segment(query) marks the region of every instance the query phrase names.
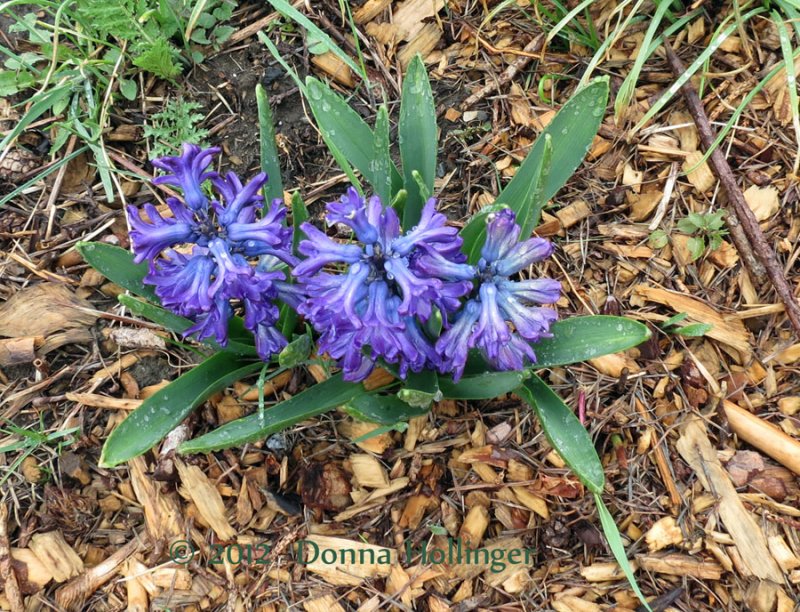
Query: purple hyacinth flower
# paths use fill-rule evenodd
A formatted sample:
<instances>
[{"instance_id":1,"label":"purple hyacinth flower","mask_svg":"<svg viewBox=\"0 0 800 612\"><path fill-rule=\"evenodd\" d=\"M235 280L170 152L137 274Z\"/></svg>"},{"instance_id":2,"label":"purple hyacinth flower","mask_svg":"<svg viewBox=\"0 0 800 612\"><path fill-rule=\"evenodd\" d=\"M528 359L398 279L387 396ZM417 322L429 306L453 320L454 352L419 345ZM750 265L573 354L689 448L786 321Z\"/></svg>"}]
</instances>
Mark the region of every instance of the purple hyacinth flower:
<instances>
[{"instance_id":1,"label":"purple hyacinth flower","mask_svg":"<svg viewBox=\"0 0 800 612\"><path fill-rule=\"evenodd\" d=\"M153 165L168 172L168 174L156 177L151 181L155 184L168 184L178 187L183 191L184 201L190 210L198 211L208 206L208 199L202 189L203 182L217 175L213 172L206 172L215 155L220 151L219 147L204 149L194 144L184 143L181 156L156 158L152 161Z\"/></svg>"},{"instance_id":2,"label":"purple hyacinth flower","mask_svg":"<svg viewBox=\"0 0 800 612\"><path fill-rule=\"evenodd\" d=\"M261 172L245 185L232 171L223 176L207 170L219 148L204 149L186 144L180 156L155 159L152 164L170 173L152 180L156 184L168 184L180 188L184 199L171 197L166 200L173 217L164 216L151 204L144 204L147 221L135 207L128 207L135 261L149 260L150 268L144 282L152 285L163 306L195 322L184 335L196 333L199 339L212 337L223 347L228 341L228 320L233 316L235 303L244 307L244 326L255 334L257 352L265 360L288 343L274 326L279 312L274 300L284 297L288 303L300 304L299 289L290 284L283 264L295 264L297 259L291 254L292 230L285 225L286 209L281 200L274 200L266 211L260 191L268 177ZM210 180L213 195L211 200L204 191L203 182Z\"/></svg>"},{"instance_id":3,"label":"purple hyacinth flower","mask_svg":"<svg viewBox=\"0 0 800 612\"><path fill-rule=\"evenodd\" d=\"M545 278L514 281L508 278L524 268L551 255L554 249L549 241L535 237L519 242L520 227L516 223L514 212L506 209L490 216L487 227L487 237L481 253L474 290L450 327L440 336L435 348L442 356L441 372L452 372L456 381L462 376L470 348L478 349L487 361L499 370L518 370L535 361L536 357L531 344L549 335L550 325L558 318L555 310L538 305L555 303L561 295L560 282Z\"/></svg>"},{"instance_id":4,"label":"purple hyacinth flower","mask_svg":"<svg viewBox=\"0 0 800 612\"><path fill-rule=\"evenodd\" d=\"M299 251L308 257L293 270L308 298L297 308L320 333L319 350L339 361L347 381L363 380L371 371L377 358L396 365L401 375L441 366L439 356L420 326L438 308L445 319L459 307L461 297L471 290L475 268L466 264L457 230L446 225L446 217L435 210L435 199L428 200L418 226L402 235L399 217L392 208L385 208L376 196L365 201L352 186L340 200L327 205L329 224L341 223L352 229L360 244L337 242L310 224L301 226L307 238L299 244Z\"/></svg>"}]
</instances>

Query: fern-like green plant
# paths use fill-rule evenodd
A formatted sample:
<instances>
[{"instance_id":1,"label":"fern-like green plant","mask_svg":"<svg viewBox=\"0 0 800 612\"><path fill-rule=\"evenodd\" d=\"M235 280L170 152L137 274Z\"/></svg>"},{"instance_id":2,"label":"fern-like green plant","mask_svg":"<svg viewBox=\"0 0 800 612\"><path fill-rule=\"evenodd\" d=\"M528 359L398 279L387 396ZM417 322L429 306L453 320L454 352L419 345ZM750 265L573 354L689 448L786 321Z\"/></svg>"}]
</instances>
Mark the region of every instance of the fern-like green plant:
<instances>
[{"instance_id":1,"label":"fern-like green plant","mask_svg":"<svg viewBox=\"0 0 800 612\"><path fill-rule=\"evenodd\" d=\"M181 144L185 142L201 145L205 145L205 139L209 132L198 124L205 118L202 113L197 112L201 107L201 103L186 101L182 98L167 100L162 111L154 114L150 117L150 124L144 127L144 137L152 139L152 157L160 157L166 155L173 155L180 151Z\"/></svg>"}]
</instances>

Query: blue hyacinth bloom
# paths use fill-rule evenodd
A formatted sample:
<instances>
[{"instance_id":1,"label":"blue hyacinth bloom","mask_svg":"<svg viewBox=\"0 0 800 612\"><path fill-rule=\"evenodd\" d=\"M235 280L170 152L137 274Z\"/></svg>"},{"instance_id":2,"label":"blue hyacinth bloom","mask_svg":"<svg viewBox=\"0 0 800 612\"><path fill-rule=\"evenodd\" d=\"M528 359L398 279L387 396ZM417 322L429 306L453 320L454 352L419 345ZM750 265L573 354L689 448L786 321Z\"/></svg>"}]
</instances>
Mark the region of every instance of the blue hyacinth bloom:
<instances>
[{"instance_id":1,"label":"blue hyacinth bloom","mask_svg":"<svg viewBox=\"0 0 800 612\"><path fill-rule=\"evenodd\" d=\"M562 293L559 281L545 278L514 281L509 278L532 264L549 257L554 249L549 241L536 237L519 242L520 227L516 223L514 211L506 209L490 216L487 227L487 237L478 263L474 289L452 324L439 338L434 347L441 357L440 372L452 372L456 381L463 373L470 349L476 348L492 366L500 370L518 370L535 361L536 357L531 344L549 335L549 327L558 317L553 309L537 306L556 302Z\"/></svg>"},{"instance_id":2,"label":"blue hyacinth bloom","mask_svg":"<svg viewBox=\"0 0 800 612\"><path fill-rule=\"evenodd\" d=\"M266 210L260 191L268 177L263 172L244 185L233 172L222 176L208 169L218 148L202 149L196 145L184 144L182 155L154 160L153 165L169 172L152 180L154 184L167 184L181 189L183 199L168 197L167 204L172 216L164 216L151 204L145 204L140 210L133 206L127 208L131 229L130 235L136 262L149 261L149 272L143 281L153 286L164 307L195 322L184 335L196 334L199 339L212 337L223 346L228 342L228 320L233 316L235 303L244 307L244 326L255 334L257 352L265 361L288 343L275 327L278 316L277 298L296 305L301 301L297 288L288 283L284 264L294 264L296 260L291 253L292 230L285 226L286 209L281 200L274 200ZM213 195L207 195L203 187L205 181L210 181Z\"/></svg>"},{"instance_id":3,"label":"blue hyacinth bloom","mask_svg":"<svg viewBox=\"0 0 800 612\"><path fill-rule=\"evenodd\" d=\"M427 368L440 368L441 360L421 326L438 309L445 319L459 307L461 297L470 291L475 269L465 263L466 257L460 252L461 240L455 227L446 226L446 217L436 211L434 198L426 203L419 224L403 235L397 213L391 208L385 208L376 196L365 201L352 186L340 200L327 204L328 224L342 223L352 229L359 243L339 243L307 222L301 227L307 238L300 243L299 250L306 258L293 269L307 296L298 308L320 334L319 351L339 360L346 380L357 381L366 378L378 358L397 365L401 376Z\"/></svg>"}]
</instances>

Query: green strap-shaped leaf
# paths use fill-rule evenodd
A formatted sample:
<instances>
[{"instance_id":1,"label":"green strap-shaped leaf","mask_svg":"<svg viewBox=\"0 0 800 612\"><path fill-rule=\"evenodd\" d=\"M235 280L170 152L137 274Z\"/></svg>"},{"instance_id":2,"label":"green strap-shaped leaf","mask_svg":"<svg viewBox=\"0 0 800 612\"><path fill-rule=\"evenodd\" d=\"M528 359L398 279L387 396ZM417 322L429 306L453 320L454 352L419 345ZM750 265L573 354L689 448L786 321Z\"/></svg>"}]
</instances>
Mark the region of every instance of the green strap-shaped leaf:
<instances>
[{"instance_id":1,"label":"green strap-shaped leaf","mask_svg":"<svg viewBox=\"0 0 800 612\"><path fill-rule=\"evenodd\" d=\"M133 255L128 251L119 247L99 242L78 242L76 248L86 262L113 282L132 293L153 301L159 301L152 286L143 284L143 279L148 271L148 265L144 262L137 264L133 262Z\"/></svg>"},{"instance_id":2,"label":"green strap-shaped leaf","mask_svg":"<svg viewBox=\"0 0 800 612\"><path fill-rule=\"evenodd\" d=\"M390 142L388 110L383 104L378 110L375 124L373 148L373 159L371 167L372 175L371 183L376 194L386 206L391 202L393 196L392 189L392 177L397 171L390 157Z\"/></svg>"},{"instance_id":3,"label":"green strap-shaped leaf","mask_svg":"<svg viewBox=\"0 0 800 612\"><path fill-rule=\"evenodd\" d=\"M193 410L210 396L263 366L262 362L247 362L229 352L219 352L193 368L147 399L122 422L111 434L104 445L99 464L103 467L112 467L129 460L147 451L159 442Z\"/></svg>"},{"instance_id":4,"label":"green strap-shaped leaf","mask_svg":"<svg viewBox=\"0 0 800 612\"><path fill-rule=\"evenodd\" d=\"M515 391L524 401L532 406L538 417L548 441L565 462L575 473L589 490L596 493L602 492L605 480L603 468L592 441L583 425L556 393L537 376L534 375Z\"/></svg>"},{"instance_id":5,"label":"green strap-shaped leaf","mask_svg":"<svg viewBox=\"0 0 800 612\"><path fill-rule=\"evenodd\" d=\"M418 53L410 63L403 81L400 115L398 130L399 142L403 170L404 186L408 193L403 213L403 227L407 230L418 223L424 202L423 197L412 172L418 171L429 195L433 193L438 143L435 108L430 84L425 66L421 57Z\"/></svg>"},{"instance_id":6,"label":"green strap-shaped leaf","mask_svg":"<svg viewBox=\"0 0 800 612\"><path fill-rule=\"evenodd\" d=\"M439 384L443 397L447 399L464 400L473 400L492 399L516 389L526 379L531 375L527 370L516 371L486 372L462 377L459 381L454 383L451 377L440 377Z\"/></svg>"},{"instance_id":7,"label":"green strap-shaped leaf","mask_svg":"<svg viewBox=\"0 0 800 612\"><path fill-rule=\"evenodd\" d=\"M372 130L354 109L350 107L344 99L327 85L313 77L307 77L305 90L309 104L320 132L332 154L341 156L346 162L347 168L351 163L377 192L384 184L382 164L376 165L374 160L375 148L375 136ZM397 169L390 160L389 171L392 176L392 184L400 184L401 180ZM337 162L347 174L347 169L337 157Z\"/></svg>"},{"instance_id":8,"label":"green strap-shaped leaf","mask_svg":"<svg viewBox=\"0 0 800 612\"><path fill-rule=\"evenodd\" d=\"M438 374L433 370L424 370L418 373L409 372L401 389L398 390L397 395L398 399L414 407L427 409L432 402L441 400L443 396L439 386Z\"/></svg>"},{"instance_id":9,"label":"green strap-shaped leaf","mask_svg":"<svg viewBox=\"0 0 800 612\"><path fill-rule=\"evenodd\" d=\"M530 190L530 194L526 197L527 205L520 213L524 212L524 218L517 220L521 228L521 236L530 236L540 219L542 211L548 199L544 195L545 186L552 170L553 141L550 133L543 134L544 144L543 152Z\"/></svg>"},{"instance_id":10,"label":"green strap-shaped leaf","mask_svg":"<svg viewBox=\"0 0 800 612\"><path fill-rule=\"evenodd\" d=\"M650 330L643 324L628 318L602 315L571 317L555 323L549 328L554 337L543 339L532 345L537 358L536 369L577 363L605 355L619 352L637 346L648 339L651 334Z\"/></svg>"},{"instance_id":11,"label":"green strap-shaped leaf","mask_svg":"<svg viewBox=\"0 0 800 612\"><path fill-rule=\"evenodd\" d=\"M497 198L497 203L505 203L516 212L518 219L528 219L532 201L528 194L532 192L531 187L540 175L546 144L545 135L549 134L552 139L552 152L551 169L544 182L539 199L545 203L563 186L584 159L603 119L609 91L608 77L601 77L575 93L559 111L538 138L513 178ZM523 239L528 238L528 234L520 234Z\"/></svg>"},{"instance_id":12,"label":"green strap-shaped leaf","mask_svg":"<svg viewBox=\"0 0 800 612\"><path fill-rule=\"evenodd\" d=\"M268 176L268 181L264 188L267 200L267 206L274 199L283 199L283 188L280 167L280 162L275 137L274 123L268 97L262 85L260 83L256 85L256 97L258 112L260 140L260 148L261 168Z\"/></svg>"},{"instance_id":13,"label":"green strap-shaped leaf","mask_svg":"<svg viewBox=\"0 0 800 612\"><path fill-rule=\"evenodd\" d=\"M278 403L265 411L262 418L257 412L243 418L230 422L203 436L183 443L177 451L182 454L200 453L240 446L258 440L294 425L306 419L322 414L367 392L360 383L352 383L344 381L340 373L329 379L304 390L288 400Z\"/></svg>"},{"instance_id":14,"label":"green strap-shaped leaf","mask_svg":"<svg viewBox=\"0 0 800 612\"><path fill-rule=\"evenodd\" d=\"M412 418L428 414L429 407L415 407L393 395L364 394L360 395L343 405L343 410L352 417L363 421L385 425L393 425L401 422L405 422Z\"/></svg>"}]
</instances>

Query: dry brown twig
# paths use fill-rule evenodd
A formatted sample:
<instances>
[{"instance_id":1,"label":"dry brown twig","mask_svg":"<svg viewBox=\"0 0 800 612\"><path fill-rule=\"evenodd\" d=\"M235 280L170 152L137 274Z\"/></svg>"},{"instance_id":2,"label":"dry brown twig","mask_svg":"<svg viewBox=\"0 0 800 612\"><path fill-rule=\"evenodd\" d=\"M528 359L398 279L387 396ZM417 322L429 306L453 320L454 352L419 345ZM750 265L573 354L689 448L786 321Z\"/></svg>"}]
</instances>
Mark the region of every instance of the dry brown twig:
<instances>
[{"instance_id":1,"label":"dry brown twig","mask_svg":"<svg viewBox=\"0 0 800 612\"><path fill-rule=\"evenodd\" d=\"M796 335L800 338L800 308L785 277L781 266L763 234L753 213L749 207L728 163L723 152L717 146L710 155L710 164L726 193L731 207L754 253L763 266L770 281L784 304L786 313ZM715 136L698 94L688 80L681 88L689 111L693 118L698 130L702 144L708 151L713 145ZM665 40L664 45L668 61L673 72L677 76L684 74L687 70L670 45ZM740 245L736 244L739 251Z\"/></svg>"}]
</instances>

